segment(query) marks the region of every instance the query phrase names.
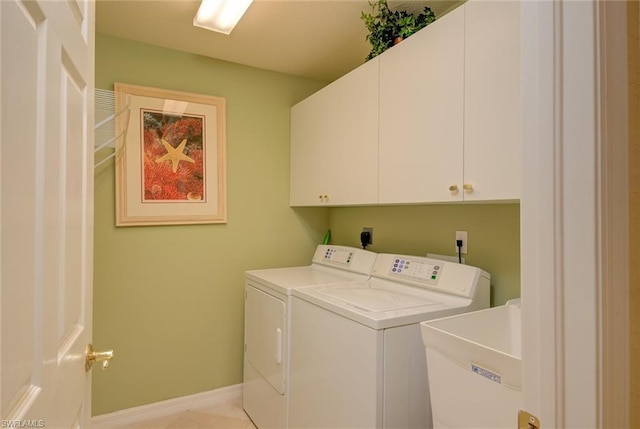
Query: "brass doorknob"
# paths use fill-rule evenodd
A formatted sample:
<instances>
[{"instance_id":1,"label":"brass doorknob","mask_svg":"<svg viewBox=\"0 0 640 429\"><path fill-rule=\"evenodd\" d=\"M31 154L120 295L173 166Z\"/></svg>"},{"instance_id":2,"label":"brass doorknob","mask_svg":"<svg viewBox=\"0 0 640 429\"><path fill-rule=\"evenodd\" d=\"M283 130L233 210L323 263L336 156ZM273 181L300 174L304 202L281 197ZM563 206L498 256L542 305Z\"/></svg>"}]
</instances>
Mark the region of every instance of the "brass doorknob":
<instances>
[{"instance_id":1,"label":"brass doorknob","mask_svg":"<svg viewBox=\"0 0 640 429\"><path fill-rule=\"evenodd\" d=\"M110 361L113 357L113 350L110 350L102 352L96 352L92 344L88 344L86 350L85 366L85 370L88 371L91 369L94 362L102 362L102 370L107 370L109 366Z\"/></svg>"},{"instance_id":2,"label":"brass doorknob","mask_svg":"<svg viewBox=\"0 0 640 429\"><path fill-rule=\"evenodd\" d=\"M458 186L454 184L449 187L449 191L454 194L456 194L458 191Z\"/></svg>"},{"instance_id":3,"label":"brass doorknob","mask_svg":"<svg viewBox=\"0 0 640 429\"><path fill-rule=\"evenodd\" d=\"M470 184L464 184L463 187L464 190L469 193L473 192L473 186Z\"/></svg>"}]
</instances>

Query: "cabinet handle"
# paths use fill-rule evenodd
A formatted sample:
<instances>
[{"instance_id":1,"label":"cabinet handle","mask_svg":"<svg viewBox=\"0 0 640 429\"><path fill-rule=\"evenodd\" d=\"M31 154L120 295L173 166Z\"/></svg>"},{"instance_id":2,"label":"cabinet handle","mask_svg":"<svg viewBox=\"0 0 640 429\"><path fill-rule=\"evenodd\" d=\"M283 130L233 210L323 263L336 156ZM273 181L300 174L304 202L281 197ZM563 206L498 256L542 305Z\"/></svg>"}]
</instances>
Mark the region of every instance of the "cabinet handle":
<instances>
[{"instance_id":1,"label":"cabinet handle","mask_svg":"<svg viewBox=\"0 0 640 429\"><path fill-rule=\"evenodd\" d=\"M327 194L322 194L317 197L321 200L321 201L326 202L328 201L329 197Z\"/></svg>"},{"instance_id":2,"label":"cabinet handle","mask_svg":"<svg viewBox=\"0 0 640 429\"><path fill-rule=\"evenodd\" d=\"M473 186L470 184L464 184L463 187L464 190L469 193L473 192Z\"/></svg>"},{"instance_id":3,"label":"cabinet handle","mask_svg":"<svg viewBox=\"0 0 640 429\"><path fill-rule=\"evenodd\" d=\"M453 193L454 195L457 194L458 190L458 186L454 184L449 187L449 191Z\"/></svg>"}]
</instances>

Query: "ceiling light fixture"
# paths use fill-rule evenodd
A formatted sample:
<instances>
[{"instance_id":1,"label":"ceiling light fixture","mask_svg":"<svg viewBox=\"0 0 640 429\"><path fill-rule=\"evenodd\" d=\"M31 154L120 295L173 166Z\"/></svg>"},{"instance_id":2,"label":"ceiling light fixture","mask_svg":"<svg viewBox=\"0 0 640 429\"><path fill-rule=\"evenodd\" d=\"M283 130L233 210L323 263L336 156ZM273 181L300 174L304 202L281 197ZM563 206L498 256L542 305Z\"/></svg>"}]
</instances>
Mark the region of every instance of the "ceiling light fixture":
<instances>
[{"instance_id":1,"label":"ceiling light fixture","mask_svg":"<svg viewBox=\"0 0 640 429\"><path fill-rule=\"evenodd\" d=\"M199 27L229 35L240 19L249 7L253 0L203 0L193 20L193 25Z\"/></svg>"}]
</instances>

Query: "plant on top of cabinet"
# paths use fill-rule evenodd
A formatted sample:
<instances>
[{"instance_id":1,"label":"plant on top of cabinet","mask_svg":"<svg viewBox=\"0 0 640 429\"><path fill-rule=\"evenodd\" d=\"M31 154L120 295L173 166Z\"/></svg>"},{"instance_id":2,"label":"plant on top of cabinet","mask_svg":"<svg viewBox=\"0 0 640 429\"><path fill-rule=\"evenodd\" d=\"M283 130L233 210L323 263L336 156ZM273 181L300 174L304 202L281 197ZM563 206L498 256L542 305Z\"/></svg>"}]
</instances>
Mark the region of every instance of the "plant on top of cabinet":
<instances>
[{"instance_id":1,"label":"plant on top of cabinet","mask_svg":"<svg viewBox=\"0 0 640 429\"><path fill-rule=\"evenodd\" d=\"M410 36L419 30L425 27L436 19L435 13L426 5L424 9L418 16L403 10L398 10L392 11L389 7L386 0L375 0L369 3L372 9L372 13L361 12L361 18L369 32L365 38L372 46L371 50L365 60L368 61L386 50L403 39Z\"/></svg>"}]
</instances>

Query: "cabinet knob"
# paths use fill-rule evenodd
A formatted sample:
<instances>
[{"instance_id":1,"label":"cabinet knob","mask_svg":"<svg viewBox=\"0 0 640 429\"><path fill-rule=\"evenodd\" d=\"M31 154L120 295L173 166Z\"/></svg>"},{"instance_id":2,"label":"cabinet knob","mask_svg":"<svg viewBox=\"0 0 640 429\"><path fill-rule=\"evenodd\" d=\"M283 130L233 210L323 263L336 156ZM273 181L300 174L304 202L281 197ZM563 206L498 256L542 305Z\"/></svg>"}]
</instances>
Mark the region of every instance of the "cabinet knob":
<instances>
[{"instance_id":1,"label":"cabinet knob","mask_svg":"<svg viewBox=\"0 0 640 429\"><path fill-rule=\"evenodd\" d=\"M317 197L321 200L321 201L326 202L328 201L329 197L327 194L322 194Z\"/></svg>"},{"instance_id":2,"label":"cabinet knob","mask_svg":"<svg viewBox=\"0 0 640 429\"><path fill-rule=\"evenodd\" d=\"M458 186L454 184L449 187L449 191L453 194L457 194L458 190Z\"/></svg>"},{"instance_id":3,"label":"cabinet knob","mask_svg":"<svg viewBox=\"0 0 640 429\"><path fill-rule=\"evenodd\" d=\"M469 193L473 192L473 186L470 184L464 184L463 187L464 191Z\"/></svg>"}]
</instances>

